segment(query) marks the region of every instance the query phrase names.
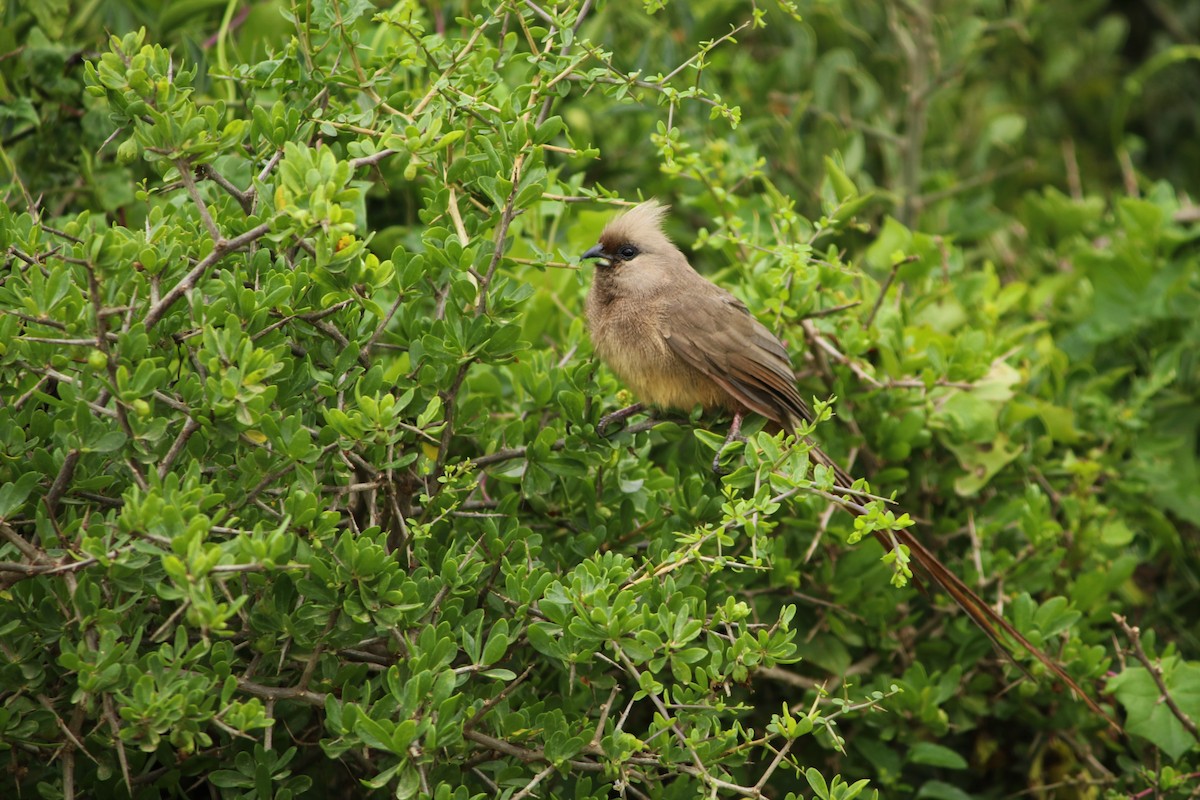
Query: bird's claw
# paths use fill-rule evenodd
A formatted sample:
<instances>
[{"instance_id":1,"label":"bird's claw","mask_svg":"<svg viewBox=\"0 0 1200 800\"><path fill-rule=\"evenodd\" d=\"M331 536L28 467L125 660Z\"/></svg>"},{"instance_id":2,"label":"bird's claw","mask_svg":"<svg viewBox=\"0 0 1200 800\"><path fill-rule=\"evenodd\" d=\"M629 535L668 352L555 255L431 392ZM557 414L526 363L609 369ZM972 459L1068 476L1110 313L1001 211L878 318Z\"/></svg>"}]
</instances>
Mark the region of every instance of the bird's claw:
<instances>
[{"instance_id":1,"label":"bird's claw","mask_svg":"<svg viewBox=\"0 0 1200 800\"><path fill-rule=\"evenodd\" d=\"M733 441L744 442L746 438L741 432L742 414L736 413L732 422L726 438L717 452L712 463L712 468L714 473L719 476L726 474L721 468L720 462L723 451Z\"/></svg>"},{"instance_id":2,"label":"bird's claw","mask_svg":"<svg viewBox=\"0 0 1200 800\"><path fill-rule=\"evenodd\" d=\"M615 423L622 422L632 415L638 413L644 409L644 404L640 403L635 403L629 406L610 413L602 417L597 424L596 431L601 435L605 435L606 428Z\"/></svg>"}]
</instances>

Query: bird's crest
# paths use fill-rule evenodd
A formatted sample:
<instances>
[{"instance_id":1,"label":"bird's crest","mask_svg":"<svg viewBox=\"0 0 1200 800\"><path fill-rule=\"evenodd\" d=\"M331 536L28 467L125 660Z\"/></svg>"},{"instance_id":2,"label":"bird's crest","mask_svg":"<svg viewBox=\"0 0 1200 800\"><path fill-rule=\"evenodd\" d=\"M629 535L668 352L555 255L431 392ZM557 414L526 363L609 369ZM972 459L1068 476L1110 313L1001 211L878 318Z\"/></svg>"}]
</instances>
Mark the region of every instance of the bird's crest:
<instances>
[{"instance_id":1,"label":"bird's crest","mask_svg":"<svg viewBox=\"0 0 1200 800\"><path fill-rule=\"evenodd\" d=\"M627 243L635 243L643 248L657 243L669 244L670 240L662 230L663 220L669 210L669 206L665 205L653 198L641 203L610 221L604 229L600 237L600 243L611 252L621 245Z\"/></svg>"}]
</instances>

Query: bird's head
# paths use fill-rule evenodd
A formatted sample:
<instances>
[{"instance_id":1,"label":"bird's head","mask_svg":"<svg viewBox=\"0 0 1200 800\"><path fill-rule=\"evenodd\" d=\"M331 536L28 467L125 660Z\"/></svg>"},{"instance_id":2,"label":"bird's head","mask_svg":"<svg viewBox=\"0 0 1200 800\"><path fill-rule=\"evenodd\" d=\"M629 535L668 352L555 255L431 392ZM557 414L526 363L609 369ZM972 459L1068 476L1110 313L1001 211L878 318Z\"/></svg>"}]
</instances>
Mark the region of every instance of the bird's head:
<instances>
[{"instance_id":1,"label":"bird's head","mask_svg":"<svg viewBox=\"0 0 1200 800\"><path fill-rule=\"evenodd\" d=\"M596 259L602 269L643 271L646 267L665 262L679 252L662 230L662 221L668 210L666 206L652 199L640 204L610 221L603 230L596 245L582 255L581 260Z\"/></svg>"}]
</instances>

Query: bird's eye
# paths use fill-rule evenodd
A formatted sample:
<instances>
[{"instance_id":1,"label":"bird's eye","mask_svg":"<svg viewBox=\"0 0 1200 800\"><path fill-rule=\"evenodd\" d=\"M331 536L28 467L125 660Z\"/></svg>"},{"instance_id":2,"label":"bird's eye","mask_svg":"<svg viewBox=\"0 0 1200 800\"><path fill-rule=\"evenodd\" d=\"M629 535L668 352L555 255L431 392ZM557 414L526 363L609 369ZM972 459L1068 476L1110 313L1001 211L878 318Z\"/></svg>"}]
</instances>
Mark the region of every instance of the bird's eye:
<instances>
[{"instance_id":1,"label":"bird's eye","mask_svg":"<svg viewBox=\"0 0 1200 800\"><path fill-rule=\"evenodd\" d=\"M627 261L632 259L638 255L639 251L635 246L626 244L619 248L617 252L618 256L623 260Z\"/></svg>"}]
</instances>

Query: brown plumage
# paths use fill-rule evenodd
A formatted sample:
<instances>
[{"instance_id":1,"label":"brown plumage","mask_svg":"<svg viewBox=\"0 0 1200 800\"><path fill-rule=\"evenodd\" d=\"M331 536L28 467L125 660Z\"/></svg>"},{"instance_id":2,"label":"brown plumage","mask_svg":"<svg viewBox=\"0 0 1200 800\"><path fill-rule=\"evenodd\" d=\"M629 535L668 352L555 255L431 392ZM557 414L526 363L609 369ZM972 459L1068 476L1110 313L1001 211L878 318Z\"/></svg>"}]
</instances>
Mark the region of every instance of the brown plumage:
<instances>
[{"instance_id":1,"label":"brown plumage","mask_svg":"<svg viewBox=\"0 0 1200 800\"><path fill-rule=\"evenodd\" d=\"M666 408L689 410L699 403L707 409L722 408L736 414L748 409L777 422L790 432L812 415L796 388L789 355L778 339L752 316L741 301L695 272L681 251L662 233L661 220L668 209L651 199L610 222L600 237L600 243L584 257L601 259L588 299L587 312L591 334L598 354L643 401Z\"/></svg>"},{"instance_id":2,"label":"brown plumage","mask_svg":"<svg viewBox=\"0 0 1200 800\"><path fill-rule=\"evenodd\" d=\"M741 301L697 273L661 229L668 208L650 199L612 220L604 229L597 244L582 257L599 260L586 306L592 341L599 356L645 404L688 411L700 403L706 410L725 409L735 415L729 438L736 436L743 413L750 410L776 423L790 433L813 416L796 388L790 357L780 340L755 318ZM941 587L1007 655L1011 646L1000 632L1029 652L1065 683L1095 711L1116 727L1115 723L1056 662L1031 643L940 562L908 529L893 532L894 541L907 549L919 575ZM854 480L816 446L813 457L835 471L837 488L850 491ZM846 494L843 505L853 513L862 513L854 495ZM894 547L891 537L875 533L886 551Z\"/></svg>"}]
</instances>

